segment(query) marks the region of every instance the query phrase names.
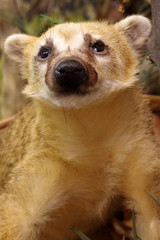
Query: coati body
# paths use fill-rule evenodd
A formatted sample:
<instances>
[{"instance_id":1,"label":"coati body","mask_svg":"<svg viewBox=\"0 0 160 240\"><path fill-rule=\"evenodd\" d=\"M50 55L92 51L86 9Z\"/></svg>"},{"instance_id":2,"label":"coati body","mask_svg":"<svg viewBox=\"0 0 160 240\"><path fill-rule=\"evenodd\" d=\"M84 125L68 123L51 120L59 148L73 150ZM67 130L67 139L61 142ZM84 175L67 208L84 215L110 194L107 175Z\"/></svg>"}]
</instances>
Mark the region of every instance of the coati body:
<instances>
[{"instance_id":1,"label":"coati body","mask_svg":"<svg viewBox=\"0 0 160 240\"><path fill-rule=\"evenodd\" d=\"M126 198L130 207L135 209L136 215L138 236L145 240L160 240L160 209L146 191L160 199L160 170L159 149L148 104L141 92L135 85L138 61L138 55L150 33L151 28L150 23L144 16L131 16L114 25L109 25L105 22L77 23L60 24L50 29L39 38L17 34L9 37L5 44L5 52L20 66L23 77L29 81L23 92L32 99L31 103L22 111L4 133L1 140L0 173L1 194L0 199L0 240L69 240L78 238L71 230L72 225L87 234L101 224L109 215L114 202L120 197Z\"/></svg>"}]
</instances>

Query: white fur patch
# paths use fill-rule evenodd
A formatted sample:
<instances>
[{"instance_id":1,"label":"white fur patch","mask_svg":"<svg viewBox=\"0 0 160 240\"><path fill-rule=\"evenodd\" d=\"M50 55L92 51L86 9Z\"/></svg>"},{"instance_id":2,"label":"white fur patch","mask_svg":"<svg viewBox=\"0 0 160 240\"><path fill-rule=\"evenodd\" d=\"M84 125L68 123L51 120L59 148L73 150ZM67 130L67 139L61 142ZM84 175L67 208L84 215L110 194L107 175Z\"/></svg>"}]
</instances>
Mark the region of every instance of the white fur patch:
<instances>
[{"instance_id":1,"label":"white fur patch","mask_svg":"<svg viewBox=\"0 0 160 240\"><path fill-rule=\"evenodd\" d=\"M66 96L62 95L56 96L56 94L48 88L47 84L44 89L35 93L31 94L34 98L40 99L42 98L47 100L51 103L56 107L62 107L68 109L74 108L77 109L83 108L83 107L98 101L100 101L105 98L105 100L114 92L115 92L123 88L130 86L134 81L125 82L121 82L117 80L108 80L102 83L97 83L93 90L89 93L85 95L72 95Z\"/></svg>"}]
</instances>

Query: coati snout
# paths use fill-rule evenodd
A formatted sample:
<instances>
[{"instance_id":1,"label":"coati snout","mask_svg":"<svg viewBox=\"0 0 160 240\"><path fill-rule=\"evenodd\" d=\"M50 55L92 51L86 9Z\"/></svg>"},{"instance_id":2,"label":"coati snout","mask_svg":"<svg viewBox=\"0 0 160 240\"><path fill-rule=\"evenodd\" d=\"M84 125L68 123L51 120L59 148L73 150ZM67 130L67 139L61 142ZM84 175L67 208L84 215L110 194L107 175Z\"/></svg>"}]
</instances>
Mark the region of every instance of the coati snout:
<instances>
[{"instance_id":1,"label":"coati snout","mask_svg":"<svg viewBox=\"0 0 160 240\"><path fill-rule=\"evenodd\" d=\"M57 86L58 90L59 93L63 93L70 94L75 93L80 94L84 94L86 91L81 90L81 86L86 83L89 79L89 75L88 71L84 66L82 63L77 60L70 58L69 58L62 61L55 67L54 72L54 79Z\"/></svg>"}]
</instances>

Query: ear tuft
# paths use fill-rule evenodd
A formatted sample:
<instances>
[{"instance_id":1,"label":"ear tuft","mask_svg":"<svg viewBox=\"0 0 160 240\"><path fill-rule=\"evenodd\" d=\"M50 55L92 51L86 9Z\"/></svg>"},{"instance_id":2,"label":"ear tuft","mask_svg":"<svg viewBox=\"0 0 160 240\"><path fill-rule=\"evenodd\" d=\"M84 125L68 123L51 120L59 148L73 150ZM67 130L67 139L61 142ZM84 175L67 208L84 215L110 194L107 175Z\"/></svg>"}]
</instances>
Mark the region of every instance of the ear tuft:
<instances>
[{"instance_id":1,"label":"ear tuft","mask_svg":"<svg viewBox=\"0 0 160 240\"><path fill-rule=\"evenodd\" d=\"M13 60L17 62L22 62L22 60L24 56L24 50L29 43L31 38L35 38L24 34L14 34L10 36L6 39L4 46L4 50L7 55Z\"/></svg>"},{"instance_id":2,"label":"ear tuft","mask_svg":"<svg viewBox=\"0 0 160 240\"><path fill-rule=\"evenodd\" d=\"M149 19L143 16L138 15L134 15L132 16L125 18L127 19L122 20L118 23L115 25L117 26L119 31L123 32L123 33L127 39L127 40L134 48L136 51L142 50L145 45L145 43L149 36L151 32L151 24Z\"/></svg>"}]
</instances>

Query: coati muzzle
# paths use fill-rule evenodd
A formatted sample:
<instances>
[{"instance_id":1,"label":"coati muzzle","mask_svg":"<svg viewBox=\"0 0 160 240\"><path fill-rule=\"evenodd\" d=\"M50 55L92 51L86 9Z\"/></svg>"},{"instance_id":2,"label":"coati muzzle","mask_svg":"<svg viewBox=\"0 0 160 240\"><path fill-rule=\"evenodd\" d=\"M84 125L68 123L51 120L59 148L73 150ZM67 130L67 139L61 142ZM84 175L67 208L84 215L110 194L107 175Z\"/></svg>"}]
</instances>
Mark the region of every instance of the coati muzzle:
<instances>
[{"instance_id":1,"label":"coati muzzle","mask_svg":"<svg viewBox=\"0 0 160 240\"><path fill-rule=\"evenodd\" d=\"M62 61L58 64L54 70L54 78L59 92L64 93L72 94L73 93L81 93L82 95L83 91L81 89L84 84L89 80L89 75L88 71L84 66L82 63L77 60L69 58Z\"/></svg>"}]
</instances>

